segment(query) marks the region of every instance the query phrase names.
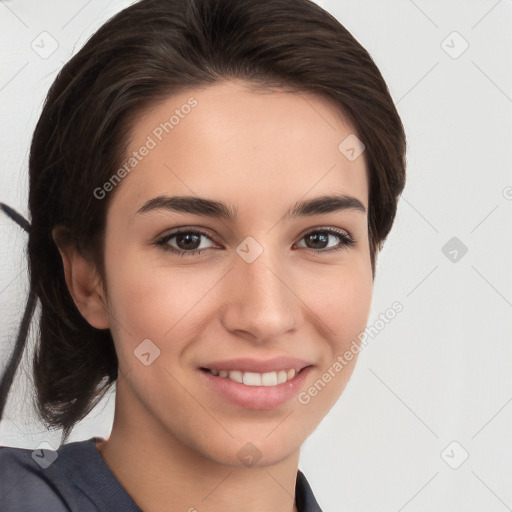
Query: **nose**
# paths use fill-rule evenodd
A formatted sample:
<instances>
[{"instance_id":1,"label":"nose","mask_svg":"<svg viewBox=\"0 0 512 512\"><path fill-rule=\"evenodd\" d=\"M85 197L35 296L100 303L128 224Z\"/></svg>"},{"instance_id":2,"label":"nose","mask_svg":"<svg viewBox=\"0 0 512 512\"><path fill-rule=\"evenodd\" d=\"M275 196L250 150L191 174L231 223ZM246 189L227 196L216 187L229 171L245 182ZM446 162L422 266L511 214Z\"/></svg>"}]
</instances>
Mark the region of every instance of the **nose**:
<instances>
[{"instance_id":1,"label":"nose","mask_svg":"<svg viewBox=\"0 0 512 512\"><path fill-rule=\"evenodd\" d=\"M301 317L300 301L293 289L293 273L283 260L279 260L276 250L265 249L253 262L249 263L237 255L232 269L226 277L225 301L222 318L224 327L238 337L244 337L252 342L261 343L282 340L283 336L296 330Z\"/></svg>"}]
</instances>

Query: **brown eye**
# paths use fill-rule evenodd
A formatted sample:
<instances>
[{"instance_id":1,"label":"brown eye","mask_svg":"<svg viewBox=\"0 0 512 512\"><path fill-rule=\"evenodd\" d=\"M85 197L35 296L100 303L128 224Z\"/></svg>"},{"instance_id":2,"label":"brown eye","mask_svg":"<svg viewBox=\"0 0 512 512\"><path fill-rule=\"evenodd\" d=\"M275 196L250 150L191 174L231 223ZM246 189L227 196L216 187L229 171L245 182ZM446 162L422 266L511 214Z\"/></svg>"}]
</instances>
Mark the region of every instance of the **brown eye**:
<instances>
[{"instance_id":1,"label":"brown eye","mask_svg":"<svg viewBox=\"0 0 512 512\"><path fill-rule=\"evenodd\" d=\"M314 249L313 253L331 252L347 248L355 244L355 241L346 231L331 229L326 229L316 230L304 235L302 239L306 241L306 248L310 249ZM331 238L338 239L338 244L329 248L328 245Z\"/></svg>"},{"instance_id":2,"label":"brown eye","mask_svg":"<svg viewBox=\"0 0 512 512\"><path fill-rule=\"evenodd\" d=\"M205 232L197 230L179 230L165 236L156 242L156 245L164 250L176 253L181 256L190 255L201 254L203 249L208 247L201 247L201 238L205 237L211 240L211 239ZM175 239L176 248L168 242Z\"/></svg>"},{"instance_id":3,"label":"brown eye","mask_svg":"<svg viewBox=\"0 0 512 512\"><path fill-rule=\"evenodd\" d=\"M202 235L187 233L189 234L177 234L172 237L175 238L176 243L180 249L197 249L200 244L200 239Z\"/></svg>"}]
</instances>

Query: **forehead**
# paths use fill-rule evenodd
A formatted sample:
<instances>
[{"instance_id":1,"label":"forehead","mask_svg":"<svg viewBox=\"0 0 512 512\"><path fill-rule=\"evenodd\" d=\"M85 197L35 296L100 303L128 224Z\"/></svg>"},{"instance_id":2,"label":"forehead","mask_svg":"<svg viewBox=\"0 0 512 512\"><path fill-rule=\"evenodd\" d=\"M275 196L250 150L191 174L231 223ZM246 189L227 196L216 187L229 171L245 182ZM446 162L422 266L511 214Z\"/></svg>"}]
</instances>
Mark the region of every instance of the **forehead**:
<instances>
[{"instance_id":1,"label":"forehead","mask_svg":"<svg viewBox=\"0 0 512 512\"><path fill-rule=\"evenodd\" d=\"M240 83L225 81L207 87L188 90L172 96L148 109L138 117L133 130L125 164L131 160L130 170L118 187L115 200L126 214L131 214L148 198L161 194L210 196L246 207L252 206L268 207L268 202L294 201L310 194L317 195L321 193L344 193L357 197L367 207L368 188L366 164L363 154L354 160L348 159L340 149L340 143L356 134L355 129L330 100L311 93L291 93L282 89L254 90ZM249 196L255 200L252 204L248 202Z\"/></svg>"}]
</instances>

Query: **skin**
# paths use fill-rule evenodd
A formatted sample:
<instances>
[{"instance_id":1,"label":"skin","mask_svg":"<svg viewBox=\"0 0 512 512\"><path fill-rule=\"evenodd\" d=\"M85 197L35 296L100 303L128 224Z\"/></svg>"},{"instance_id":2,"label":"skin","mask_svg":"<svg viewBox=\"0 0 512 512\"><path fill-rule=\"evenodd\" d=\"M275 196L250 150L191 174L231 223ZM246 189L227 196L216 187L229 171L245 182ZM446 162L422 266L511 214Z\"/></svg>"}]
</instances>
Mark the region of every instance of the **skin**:
<instances>
[{"instance_id":1,"label":"skin","mask_svg":"<svg viewBox=\"0 0 512 512\"><path fill-rule=\"evenodd\" d=\"M138 118L129 151L139 148L156 127L192 96L199 104L116 186L107 214L105 257L107 293L94 268L71 247L60 247L68 287L81 313L94 327L111 329L119 361L114 424L110 437L98 445L101 456L126 490L145 512L173 511L295 511L294 492L301 445L339 398L354 368L356 357L305 406L295 398L272 410L248 410L227 402L197 377L200 362L243 357L266 359L280 354L301 357L315 365L301 389L306 391L348 348L367 324L372 292L372 277L366 213L353 209L294 219L283 219L284 212L296 201L339 192L357 198L368 210L368 179L364 156L350 162L337 148L341 141L355 131L332 104L318 95L291 93L278 89L264 93L251 90L243 82L225 81L170 97ZM161 195L195 195L221 201L238 208L237 222L163 210L134 214L146 200ZM210 235L200 238L203 254L181 257L154 245L155 241L181 226L200 228ZM308 232L331 227L348 231L357 243L339 251L324 252L341 242L333 234L321 245L308 244ZM234 250L249 235L265 249L253 263L247 263ZM148 337L162 351L148 367L133 355L138 345ZM261 460L249 469L236 454L249 441L261 452ZM175 238L167 243L180 250L186 247Z\"/></svg>"}]
</instances>

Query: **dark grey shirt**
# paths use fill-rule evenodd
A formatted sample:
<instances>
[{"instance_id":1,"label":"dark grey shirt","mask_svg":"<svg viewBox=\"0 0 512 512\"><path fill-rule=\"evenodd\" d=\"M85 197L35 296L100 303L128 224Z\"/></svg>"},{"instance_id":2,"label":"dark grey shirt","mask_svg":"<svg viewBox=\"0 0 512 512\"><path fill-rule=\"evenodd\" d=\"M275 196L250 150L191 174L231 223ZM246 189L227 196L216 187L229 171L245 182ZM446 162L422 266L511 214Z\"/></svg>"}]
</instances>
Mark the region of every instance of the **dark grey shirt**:
<instances>
[{"instance_id":1,"label":"dark grey shirt","mask_svg":"<svg viewBox=\"0 0 512 512\"><path fill-rule=\"evenodd\" d=\"M56 451L46 450L37 450L9 447L0 447L0 512L97 512L141 512L141 510L122 486L106 464L94 444L99 438L94 437L87 440L63 444ZM322 512L303 473L298 469L295 492L296 505L299 512Z\"/></svg>"}]
</instances>

